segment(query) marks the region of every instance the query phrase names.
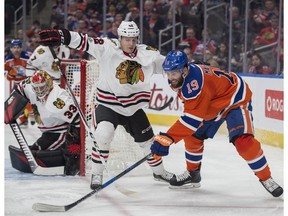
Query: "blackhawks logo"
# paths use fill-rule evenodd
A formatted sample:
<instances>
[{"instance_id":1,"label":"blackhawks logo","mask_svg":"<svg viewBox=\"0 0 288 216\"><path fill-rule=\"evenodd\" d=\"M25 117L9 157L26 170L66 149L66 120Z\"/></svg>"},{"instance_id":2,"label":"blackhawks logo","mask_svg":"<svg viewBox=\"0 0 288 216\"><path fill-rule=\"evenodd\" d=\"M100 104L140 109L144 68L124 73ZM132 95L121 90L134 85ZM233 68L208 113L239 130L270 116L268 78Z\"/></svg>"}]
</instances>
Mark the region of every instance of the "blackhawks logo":
<instances>
[{"instance_id":1,"label":"blackhawks logo","mask_svg":"<svg viewBox=\"0 0 288 216\"><path fill-rule=\"evenodd\" d=\"M140 81L139 80L143 82L144 80L144 74L140 64L135 61L125 60L127 61L122 62L116 69L116 73L115 77L120 80L120 84L127 84L125 83L132 84L136 84Z\"/></svg>"},{"instance_id":2,"label":"blackhawks logo","mask_svg":"<svg viewBox=\"0 0 288 216\"><path fill-rule=\"evenodd\" d=\"M56 101L53 102L53 105L57 107L58 109L62 109L65 105L65 103L62 99L58 98L57 97Z\"/></svg>"},{"instance_id":3,"label":"blackhawks logo","mask_svg":"<svg viewBox=\"0 0 288 216\"><path fill-rule=\"evenodd\" d=\"M42 48L41 48L37 50L37 53L41 55L41 54L45 53L45 50Z\"/></svg>"}]
</instances>

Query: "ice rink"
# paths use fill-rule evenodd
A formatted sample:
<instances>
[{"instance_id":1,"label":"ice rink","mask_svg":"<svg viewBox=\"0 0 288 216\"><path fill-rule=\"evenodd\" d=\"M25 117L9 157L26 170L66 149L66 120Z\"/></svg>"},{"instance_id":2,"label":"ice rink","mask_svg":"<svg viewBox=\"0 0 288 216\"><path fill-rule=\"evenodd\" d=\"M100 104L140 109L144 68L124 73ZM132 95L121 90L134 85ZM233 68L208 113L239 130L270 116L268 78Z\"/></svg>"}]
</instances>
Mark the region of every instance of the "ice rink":
<instances>
[{"instance_id":1,"label":"ice rink","mask_svg":"<svg viewBox=\"0 0 288 216\"><path fill-rule=\"evenodd\" d=\"M150 169L147 175L132 175L138 170L132 170L130 174L121 178L115 182L125 188L137 192L136 197L129 197L122 194L116 189L114 183L95 195L89 198L67 212L61 213L42 213L32 210L32 204L38 202L60 205L64 205L72 203L91 191L89 188L90 176L81 177L45 176L36 176L32 174L24 174L12 168L8 151L9 144L18 146L15 138L9 126L5 126L5 171L4 181L5 185L4 216L34 216L38 215L51 216L117 216L188 216L284 216L284 197L274 198L263 188L246 163L238 154L233 145L228 143L227 135L218 135L212 140L206 141L201 173L202 177L201 187L197 189L183 190L175 190L169 189L167 184L154 181ZM262 145L271 169L273 178L282 186L284 182L283 178L283 149ZM183 143L179 143L170 147L170 155L164 158L164 164L167 170L179 174L185 170L184 150ZM30 126L22 131L30 145L40 135L36 126ZM154 126L154 132L166 131L166 127Z\"/></svg>"}]
</instances>

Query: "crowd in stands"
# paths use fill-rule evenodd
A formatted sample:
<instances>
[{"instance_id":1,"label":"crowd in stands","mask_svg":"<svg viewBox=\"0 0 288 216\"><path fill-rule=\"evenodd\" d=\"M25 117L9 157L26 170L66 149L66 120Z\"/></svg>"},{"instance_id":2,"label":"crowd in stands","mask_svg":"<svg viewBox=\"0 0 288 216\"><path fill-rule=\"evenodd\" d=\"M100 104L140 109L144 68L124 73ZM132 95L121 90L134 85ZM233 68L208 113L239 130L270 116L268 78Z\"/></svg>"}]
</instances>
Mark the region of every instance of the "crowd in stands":
<instances>
[{"instance_id":1,"label":"crowd in stands","mask_svg":"<svg viewBox=\"0 0 288 216\"><path fill-rule=\"evenodd\" d=\"M189 56L190 61L202 60L205 56L208 63L213 66L228 70L229 23L229 19L227 19L222 32L217 35L211 30L207 28L205 44L203 41L204 37L204 4L202 0L179 0L176 4L176 22L182 22L184 29L183 40L177 41L177 49L183 49ZM85 33L92 37L101 37L118 38L117 29L122 20L134 21L140 27L140 13L139 0L107 0L107 15L105 25L103 23L103 1L89 0L69 0L67 20L69 30L78 32ZM276 63L278 34L279 30L279 0L253 0L250 4L250 10L248 26L248 58L247 73L268 74L276 74L275 64L271 65L265 62L265 58L261 56L261 52L257 52L257 48L268 45L270 52L272 49ZM158 48L159 38L159 31L172 25L172 12L171 10L172 0L144 0L142 42ZM237 72L243 71L243 66L245 21L243 18L245 15L245 1L237 1L232 9L232 33L233 38L232 43L231 70ZM37 41L37 32L41 29L45 28L64 27L64 0L54 0L53 3L51 17L47 26L35 19L32 26L27 31L24 39L21 28L17 35L18 39L22 40L28 50L32 51L38 46ZM89 55L71 50L70 58L90 58ZM283 34L281 31L280 42L281 47L279 59L283 67ZM209 4L229 3L231 1L223 0L209 0ZM161 51L164 55L172 49L166 45ZM9 43L6 44L5 55L9 52ZM171 34L167 33L166 38L171 39ZM103 27L106 26L106 34L104 36ZM206 45L206 51L204 56L204 47ZM229 18L229 13L226 8L227 16Z\"/></svg>"}]
</instances>

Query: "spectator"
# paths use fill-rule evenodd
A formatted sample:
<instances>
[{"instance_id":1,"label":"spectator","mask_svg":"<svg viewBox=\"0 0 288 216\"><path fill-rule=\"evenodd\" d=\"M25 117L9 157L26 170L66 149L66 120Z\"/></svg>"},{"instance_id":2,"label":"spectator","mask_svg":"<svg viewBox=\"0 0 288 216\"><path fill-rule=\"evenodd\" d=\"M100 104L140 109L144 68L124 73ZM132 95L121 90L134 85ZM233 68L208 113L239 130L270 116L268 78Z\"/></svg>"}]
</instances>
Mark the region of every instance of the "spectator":
<instances>
[{"instance_id":1,"label":"spectator","mask_svg":"<svg viewBox=\"0 0 288 216\"><path fill-rule=\"evenodd\" d=\"M150 0L146 0L144 4L144 19L148 22L151 16L153 8L154 8L154 1Z\"/></svg>"},{"instance_id":2,"label":"spectator","mask_svg":"<svg viewBox=\"0 0 288 216\"><path fill-rule=\"evenodd\" d=\"M193 56L193 52L191 48L189 47L187 47L183 49L183 51L186 55L189 63L190 61L190 63L194 62Z\"/></svg>"},{"instance_id":3,"label":"spectator","mask_svg":"<svg viewBox=\"0 0 288 216\"><path fill-rule=\"evenodd\" d=\"M237 72L238 73L242 73L243 71L243 59L244 55L247 55L244 52L244 44L239 44L241 45L234 45L233 50L233 55L231 59L231 71Z\"/></svg>"},{"instance_id":4,"label":"spectator","mask_svg":"<svg viewBox=\"0 0 288 216\"><path fill-rule=\"evenodd\" d=\"M54 20L59 23L63 23L64 21L64 0L56 0L54 5L52 7L50 18L50 22L52 22Z\"/></svg>"},{"instance_id":5,"label":"spectator","mask_svg":"<svg viewBox=\"0 0 288 216\"><path fill-rule=\"evenodd\" d=\"M272 14L270 18L270 22L271 26L263 28L260 32L256 37L253 43L253 45L259 46L260 45L265 45L270 44L277 41L278 37L279 27L279 21L278 17L274 14ZM281 33L282 35L282 32Z\"/></svg>"},{"instance_id":6,"label":"spectator","mask_svg":"<svg viewBox=\"0 0 288 216\"><path fill-rule=\"evenodd\" d=\"M79 19L76 26L78 27L73 31L76 31L80 33L87 33L88 31L87 24L84 20L81 19L80 21Z\"/></svg>"},{"instance_id":7,"label":"spectator","mask_svg":"<svg viewBox=\"0 0 288 216\"><path fill-rule=\"evenodd\" d=\"M108 8L108 11L106 15L106 20L108 20L112 22L113 23L115 18L116 12L116 8L114 4L110 4Z\"/></svg>"},{"instance_id":8,"label":"spectator","mask_svg":"<svg viewBox=\"0 0 288 216\"><path fill-rule=\"evenodd\" d=\"M96 13L95 13L91 16L89 24L89 29L91 29L92 28L94 32L98 35L100 32L102 28L101 22L99 21Z\"/></svg>"},{"instance_id":9,"label":"spectator","mask_svg":"<svg viewBox=\"0 0 288 216\"><path fill-rule=\"evenodd\" d=\"M251 60L251 64L249 68L248 73L253 74L272 74L274 73L271 67L265 63L263 59L260 54L256 53L252 55Z\"/></svg>"},{"instance_id":10,"label":"spectator","mask_svg":"<svg viewBox=\"0 0 288 216\"><path fill-rule=\"evenodd\" d=\"M279 14L279 11L275 4L275 0L264 0L264 10L262 12L263 17L265 17L265 19L263 21L265 26L269 26L270 25L269 20L269 19L272 15L276 15L278 18Z\"/></svg>"},{"instance_id":11,"label":"spectator","mask_svg":"<svg viewBox=\"0 0 288 216\"><path fill-rule=\"evenodd\" d=\"M148 21L149 25L149 34L151 39L151 43L150 44L155 47L158 47L158 43L159 31L160 30L165 28L165 24L163 19L162 18L158 16L158 12L156 8L153 8L150 18Z\"/></svg>"},{"instance_id":12,"label":"spectator","mask_svg":"<svg viewBox=\"0 0 288 216\"><path fill-rule=\"evenodd\" d=\"M168 1L162 0L156 0L155 2L155 6L157 9L159 13L159 15L163 20L167 19L167 14L170 8L170 5L166 2Z\"/></svg>"},{"instance_id":13,"label":"spectator","mask_svg":"<svg viewBox=\"0 0 288 216\"><path fill-rule=\"evenodd\" d=\"M217 62L219 66L220 70L221 69L227 70L228 57L228 53L227 46L224 42L221 42L218 47L216 52L216 56L215 54L214 58Z\"/></svg>"},{"instance_id":14,"label":"spectator","mask_svg":"<svg viewBox=\"0 0 288 216\"><path fill-rule=\"evenodd\" d=\"M34 20L32 26L31 25L30 30L27 31L26 34L28 38L30 38L37 35L40 30L41 30L40 23L38 20Z\"/></svg>"},{"instance_id":15,"label":"spectator","mask_svg":"<svg viewBox=\"0 0 288 216\"><path fill-rule=\"evenodd\" d=\"M117 13L115 16L115 17L114 21L117 22L121 23L122 22L124 18L124 14L122 13Z\"/></svg>"},{"instance_id":16,"label":"spectator","mask_svg":"<svg viewBox=\"0 0 288 216\"><path fill-rule=\"evenodd\" d=\"M116 9L117 13L123 14L127 14L129 11L129 10L126 5L127 5L127 4L126 0L121 0L119 1L118 1L116 5Z\"/></svg>"},{"instance_id":17,"label":"spectator","mask_svg":"<svg viewBox=\"0 0 288 216\"><path fill-rule=\"evenodd\" d=\"M131 21L131 17L130 19L132 12L132 10L136 8L136 2L134 1L130 1L127 6L129 10L129 11L126 15L124 20L127 21Z\"/></svg>"},{"instance_id":18,"label":"spectator","mask_svg":"<svg viewBox=\"0 0 288 216\"><path fill-rule=\"evenodd\" d=\"M196 50L195 50L193 55L196 61L197 60L205 60L203 59L204 51L204 42L203 44L204 36L204 29L202 32L202 41L197 45ZM211 30L207 29L206 34L206 50L208 50L214 55L216 52L216 44L214 40L210 37L210 31Z\"/></svg>"},{"instance_id":19,"label":"spectator","mask_svg":"<svg viewBox=\"0 0 288 216\"><path fill-rule=\"evenodd\" d=\"M193 27L188 27L186 30L186 38L181 41L180 43L182 42L186 42L190 45L191 49L194 52L195 51L197 46L199 43L195 36L195 31Z\"/></svg>"},{"instance_id":20,"label":"spectator","mask_svg":"<svg viewBox=\"0 0 288 216\"><path fill-rule=\"evenodd\" d=\"M120 24L121 23L115 22L113 22L111 31L107 32L107 37L112 39L113 38L118 39L118 35L117 30Z\"/></svg>"},{"instance_id":21,"label":"spectator","mask_svg":"<svg viewBox=\"0 0 288 216\"><path fill-rule=\"evenodd\" d=\"M255 3L251 5L252 13L252 21L253 21L251 30L256 31L254 32L259 33L261 29L262 29L271 25L270 24L269 18L270 20L271 15L276 14L274 15L279 16L279 11L275 4L275 1L273 0L264 0L264 8L263 5L259 3Z\"/></svg>"},{"instance_id":22,"label":"spectator","mask_svg":"<svg viewBox=\"0 0 288 216\"><path fill-rule=\"evenodd\" d=\"M218 63L214 58L213 54L208 50L206 50L206 61L210 66L214 67L219 68L219 64Z\"/></svg>"},{"instance_id":23,"label":"spectator","mask_svg":"<svg viewBox=\"0 0 288 216\"><path fill-rule=\"evenodd\" d=\"M204 24L203 22L204 18L204 5L202 1L203 0L194 0L188 7L186 6L182 7L183 11L181 18L182 23L187 26L189 25L193 25L197 31L196 33L196 37L199 41L201 38L201 32L203 28Z\"/></svg>"}]
</instances>

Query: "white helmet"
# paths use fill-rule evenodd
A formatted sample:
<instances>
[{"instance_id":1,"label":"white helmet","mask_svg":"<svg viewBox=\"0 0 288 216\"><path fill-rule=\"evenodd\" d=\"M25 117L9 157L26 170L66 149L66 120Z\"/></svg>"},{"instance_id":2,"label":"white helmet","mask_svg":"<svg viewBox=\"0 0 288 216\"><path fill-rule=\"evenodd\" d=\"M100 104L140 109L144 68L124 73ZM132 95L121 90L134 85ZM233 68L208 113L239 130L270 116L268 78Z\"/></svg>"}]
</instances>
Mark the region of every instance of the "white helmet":
<instances>
[{"instance_id":1,"label":"white helmet","mask_svg":"<svg viewBox=\"0 0 288 216\"><path fill-rule=\"evenodd\" d=\"M123 36L128 37L139 37L140 31L138 27L134 21L122 21L117 30L118 35L119 37Z\"/></svg>"}]
</instances>

